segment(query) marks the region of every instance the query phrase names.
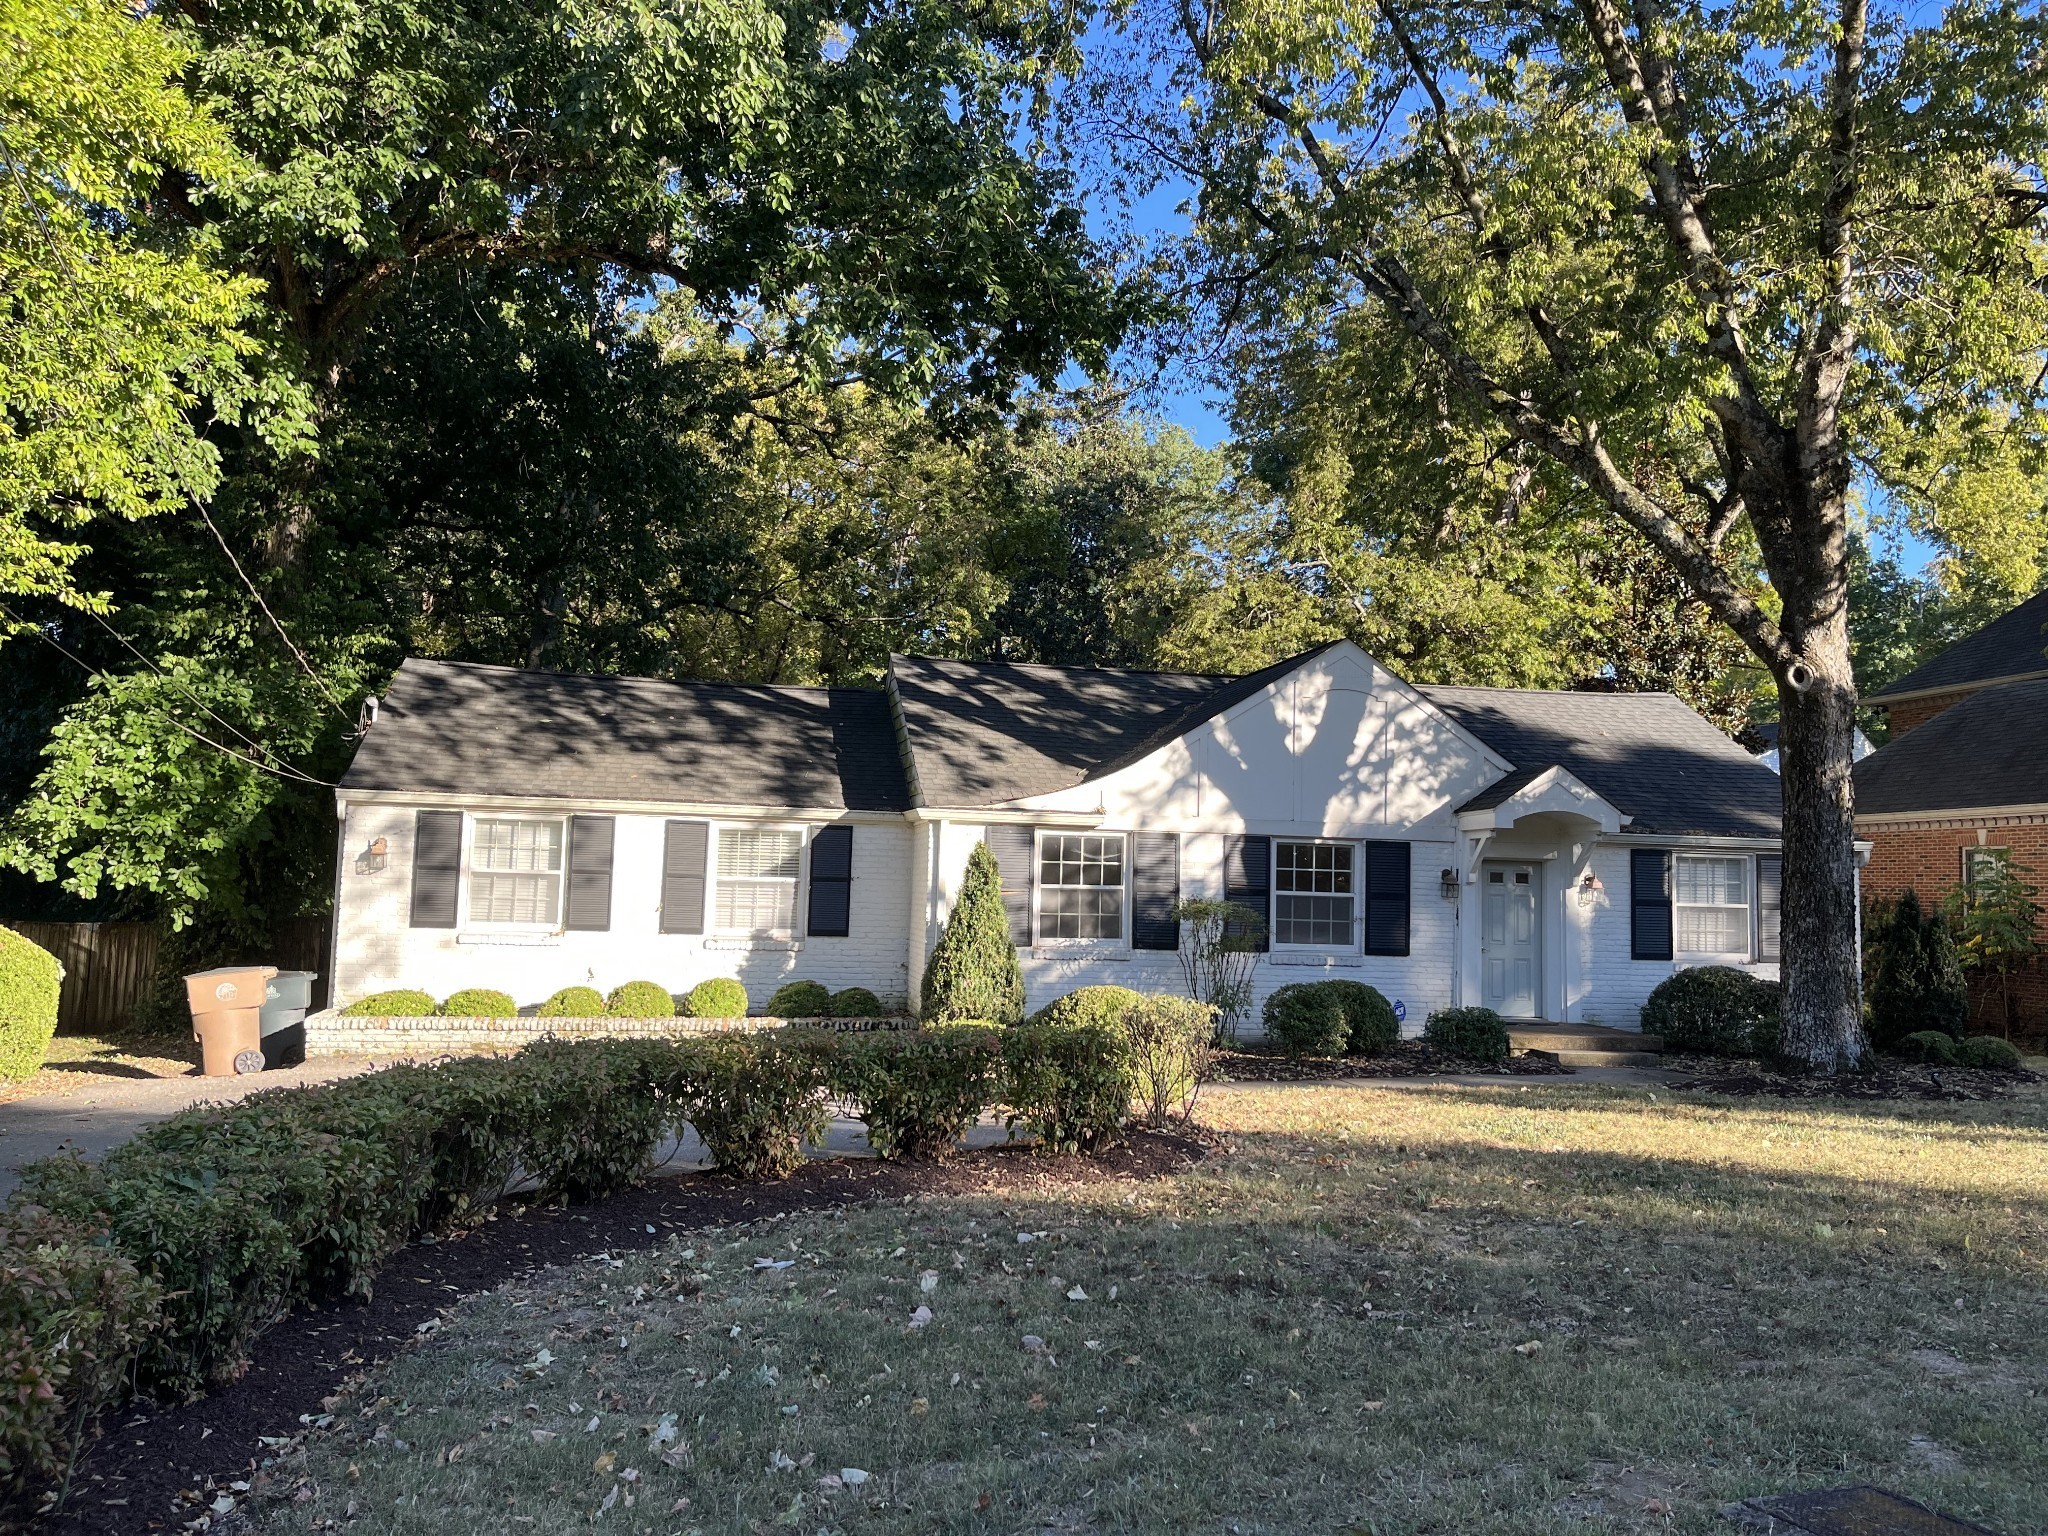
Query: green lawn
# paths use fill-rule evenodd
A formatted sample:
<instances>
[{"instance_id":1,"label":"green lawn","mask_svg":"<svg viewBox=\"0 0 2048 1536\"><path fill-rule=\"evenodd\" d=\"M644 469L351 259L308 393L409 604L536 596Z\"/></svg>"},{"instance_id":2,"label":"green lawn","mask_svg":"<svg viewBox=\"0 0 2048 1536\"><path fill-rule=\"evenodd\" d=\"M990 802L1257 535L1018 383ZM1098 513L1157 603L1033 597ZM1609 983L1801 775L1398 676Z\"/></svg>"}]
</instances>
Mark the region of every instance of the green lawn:
<instances>
[{"instance_id":1,"label":"green lawn","mask_svg":"<svg viewBox=\"0 0 2048 1536\"><path fill-rule=\"evenodd\" d=\"M2048 1527L2048 1340L2042 1327L2048 1216L2048 1096L1953 1107L1706 1101L1563 1083L1476 1088L1273 1086L1212 1090L1203 1109L1228 1148L1193 1173L1162 1182L1097 1186L1015 1204L937 1199L695 1235L654 1256L577 1264L462 1305L443 1330L340 1408L335 1425L266 1478L261 1529L273 1532L741 1532L1726 1532L1717 1505L1759 1491L1873 1480L2015 1535Z\"/></svg>"}]
</instances>

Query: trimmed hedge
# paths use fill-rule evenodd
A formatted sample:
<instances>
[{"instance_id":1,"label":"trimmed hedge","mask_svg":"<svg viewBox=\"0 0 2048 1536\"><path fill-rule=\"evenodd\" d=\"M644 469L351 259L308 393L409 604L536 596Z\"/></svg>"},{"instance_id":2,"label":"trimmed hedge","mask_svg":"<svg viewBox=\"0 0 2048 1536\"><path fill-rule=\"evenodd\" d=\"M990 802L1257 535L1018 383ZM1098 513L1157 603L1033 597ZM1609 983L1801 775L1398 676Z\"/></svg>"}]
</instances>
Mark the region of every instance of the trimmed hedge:
<instances>
[{"instance_id":1,"label":"trimmed hedge","mask_svg":"<svg viewBox=\"0 0 2048 1536\"><path fill-rule=\"evenodd\" d=\"M143 1340L157 1324L160 1289L107 1241L103 1228L63 1218L30 1205L0 1212L0 1383L0 1486L19 1493L36 1481L55 1481L65 1475L100 1415L125 1399L129 1391L128 1368Z\"/></svg>"},{"instance_id":2,"label":"trimmed hedge","mask_svg":"<svg viewBox=\"0 0 2048 1536\"><path fill-rule=\"evenodd\" d=\"M1908 1034L1894 1043L1892 1049L1908 1060L1927 1064L1952 1066L1958 1064L1958 1042L1952 1035L1940 1030L1925 1030Z\"/></svg>"},{"instance_id":3,"label":"trimmed hedge","mask_svg":"<svg viewBox=\"0 0 2048 1536\"><path fill-rule=\"evenodd\" d=\"M1069 1028L1091 1023L1113 1028L1120 1026L1126 1014L1144 1001L1143 995L1132 989L1116 985L1092 985L1079 988L1054 1000L1028 1018L1029 1024Z\"/></svg>"},{"instance_id":4,"label":"trimmed hedge","mask_svg":"<svg viewBox=\"0 0 2048 1536\"><path fill-rule=\"evenodd\" d=\"M1488 1063L1504 1062L1510 1054L1511 1045L1506 1022L1493 1009L1477 1006L1435 1010L1427 1017L1424 1030L1424 1040L1451 1055Z\"/></svg>"},{"instance_id":5,"label":"trimmed hedge","mask_svg":"<svg viewBox=\"0 0 2048 1536\"><path fill-rule=\"evenodd\" d=\"M2016 1071L2022 1066L2021 1057L2017 1049L2004 1039L1992 1036L1974 1036L1963 1039L1956 1045L1955 1052L1957 1063L1964 1067L1983 1070Z\"/></svg>"},{"instance_id":6,"label":"trimmed hedge","mask_svg":"<svg viewBox=\"0 0 2048 1536\"><path fill-rule=\"evenodd\" d=\"M831 999L829 989L814 981L800 980L783 984L772 996L766 1011L772 1017L787 1019L809 1019L827 1017Z\"/></svg>"},{"instance_id":7,"label":"trimmed hedge","mask_svg":"<svg viewBox=\"0 0 2048 1536\"><path fill-rule=\"evenodd\" d=\"M908 1033L850 1037L838 1042L829 1075L832 1089L851 1101L866 1126L870 1146L882 1157L937 1158L950 1154L1001 1090L1003 1058L1000 1034L992 1027L962 1021Z\"/></svg>"},{"instance_id":8,"label":"trimmed hedge","mask_svg":"<svg viewBox=\"0 0 2048 1536\"><path fill-rule=\"evenodd\" d=\"M1346 1028L1345 1052L1355 1056L1378 1056L1389 1052L1400 1038L1400 1024L1392 1003L1374 987L1354 980L1332 979L1317 984L1337 999L1343 1012Z\"/></svg>"},{"instance_id":9,"label":"trimmed hedge","mask_svg":"<svg viewBox=\"0 0 2048 1536\"><path fill-rule=\"evenodd\" d=\"M428 993L414 989L395 989L366 996L342 1009L343 1016L425 1017L436 1013L436 1000Z\"/></svg>"},{"instance_id":10,"label":"trimmed hedge","mask_svg":"<svg viewBox=\"0 0 2048 1536\"><path fill-rule=\"evenodd\" d=\"M507 1018L518 1016L518 1006L510 994L495 989L483 988L467 988L459 990L443 1000L436 1012L441 1016L458 1017Z\"/></svg>"},{"instance_id":11,"label":"trimmed hedge","mask_svg":"<svg viewBox=\"0 0 2048 1536\"><path fill-rule=\"evenodd\" d=\"M19 1080L40 1070L56 1029L62 970L55 956L11 929L0 928L0 1077Z\"/></svg>"},{"instance_id":12,"label":"trimmed hedge","mask_svg":"<svg viewBox=\"0 0 2048 1536\"><path fill-rule=\"evenodd\" d=\"M672 1018L676 1012L675 999L666 987L652 981L634 980L615 988L604 1001L604 1010L609 1016L632 1018Z\"/></svg>"},{"instance_id":13,"label":"trimmed hedge","mask_svg":"<svg viewBox=\"0 0 2048 1536\"><path fill-rule=\"evenodd\" d=\"M1343 1001L1323 983L1295 983L1280 987L1266 999L1262 1016L1267 1036L1278 1044L1288 1057L1333 1056L1344 1053L1349 1033Z\"/></svg>"},{"instance_id":14,"label":"trimmed hedge","mask_svg":"<svg viewBox=\"0 0 2048 1536\"><path fill-rule=\"evenodd\" d=\"M830 995L824 1016L842 1019L867 1019L885 1017L889 1013L877 995L868 989L855 986Z\"/></svg>"},{"instance_id":15,"label":"trimmed hedge","mask_svg":"<svg viewBox=\"0 0 2048 1536\"><path fill-rule=\"evenodd\" d=\"M1728 966L1703 966L1684 969L1662 981L1651 993L1640 1014L1643 1032L1661 1036L1667 1049L1689 1053L1731 1057L1775 1057L1779 1048L1781 997L1779 984Z\"/></svg>"},{"instance_id":16,"label":"trimmed hedge","mask_svg":"<svg viewBox=\"0 0 2048 1536\"><path fill-rule=\"evenodd\" d=\"M1086 1024L1069 1028L1040 1025L1022 1025L1003 1031L1004 1099L1009 1109L1005 1122L1010 1126L1025 1125L1044 1150L1061 1153L1090 1151L1116 1142L1127 1119L1136 1087L1128 1052L1116 1031L1100 1025Z\"/></svg>"},{"instance_id":17,"label":"trimmed hedge","mask_svg":"<svg viewBox=\"0 0 2048 1536\"><path fill-rule=\"evenodd\" d=\"M687 993L681 1012L684 1016L700 1018L742 1018L749 1013L749 1000L743 984L736 979L720 977L700 982Z\"/></svg>"},{"instance_id":18,"label":"trimmed hedge","mask_svg":"<svg viewBox=\"0 0 2048 1536\"><path fill-rule=\"evenodd\" d=\"M536 1011L538 1017L550 1018L563 1017L600 1017L606 1013L606 999L596 988L585 986L571 986L560 989L543 1002Z\"/></svg>"}]
</instances>

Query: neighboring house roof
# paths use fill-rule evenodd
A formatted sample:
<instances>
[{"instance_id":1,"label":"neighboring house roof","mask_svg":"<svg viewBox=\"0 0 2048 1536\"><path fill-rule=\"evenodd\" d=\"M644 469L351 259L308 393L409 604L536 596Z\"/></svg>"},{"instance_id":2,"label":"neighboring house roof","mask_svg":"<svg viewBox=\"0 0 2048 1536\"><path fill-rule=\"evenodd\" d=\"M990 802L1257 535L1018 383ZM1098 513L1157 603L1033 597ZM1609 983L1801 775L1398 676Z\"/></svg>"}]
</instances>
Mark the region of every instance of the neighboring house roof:
<instances>
[{"instance_id":1,"label":"neighboring house roof","mask_svg":"<svg viewBox=\"0 0 2048 1536\"><path fill-rule=\"evenodd\" d=\"M1761 745L1755 754L1756 760L1776 772L1781 772L1779 745L1779 722L1772 721L1755 725L1750 729ZM1875 750L1874 745L1860 728L1853 728L1852 762L1859 762Z\"/></svg>"},{"instance_id":2,"label":"neighboring house roof","mask_svg":"<svg viewBox=\"0 0 2048 1536\"><path fill-rule=\"evenodd\" d=\"M891 656L890 673L912 756L918 793L926 805L970 808L995 805L1063 790L1124 767L1193 729L1329 648L1325 646L1240 677Z\"/></svg>"},{"instance_id":3,"label":"neighboring house roof","mask_svg":"<svg viewBox=\"0 0 2048 1536\"><path fill-rule=\"evenodd\" d=\"M1660 834L1777 837L1782 804L1778 779L1724 733L1670 693L1564 692L1422 685L1418 690L1454 721L1517 767L1527 778L1501 795L1503 801L1550 765L1561 765L1626 817L1628 831ZM1504 779L1459 809L1485 809L1484 797L1509 783Z\"/></svg>"},{"instance_id":4,"label":"neighboring house roof","mask_svg":"<svg viewBox=\"0 0 2048 1536\"><path fill-rule=\"evenodd\" d=\"M1972 694L1910 730L1896 736L1853 770L1857 813L1875 815L2048 804L2048 678L1992 685Z\"/></svg>"},{"instance_id":5,"label":"neighboring house roof","mask_svg":"<svg viewBox=\"0 0 2048 1536\"><path fill-rule=\"evenodd\" d=\"M1913 671L1868 695L1871 703L1985 684L1994 680L2048 675L2048 591L2044 591L1934 656Z\"/></svg>"},{"instance_id":6,"label":"neighboring house roof","mask_svg":"<svg viewBox=\"0 0 2048 1536\"><path fill-rule=\"evenodd\" d=\"M726 804L769 807L901 811L911 804L887 700L880 691L723 684L577 675L409 658L400 666L342 783L342 787L570 800Z\"/></svg>"}]
</instances>

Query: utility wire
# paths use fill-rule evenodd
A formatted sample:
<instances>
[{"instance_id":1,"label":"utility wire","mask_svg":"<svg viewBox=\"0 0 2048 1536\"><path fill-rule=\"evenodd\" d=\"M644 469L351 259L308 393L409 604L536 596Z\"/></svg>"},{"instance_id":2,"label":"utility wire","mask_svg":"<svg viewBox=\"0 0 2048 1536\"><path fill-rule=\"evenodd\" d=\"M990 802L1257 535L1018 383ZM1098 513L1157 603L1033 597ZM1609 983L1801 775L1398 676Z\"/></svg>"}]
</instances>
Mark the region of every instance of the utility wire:
<instances>
[{"instance_id":1,"label":"utility wire","mask_svg":"<svg viewBox=\"0 0 2048 1536\"><path fill-rule=\"evenodd\" d=\"M338 786L332 782L312 776L281 760L274 763L262 761L212 739L169 712L155 705L144 705L151 711L205 745L246 765L288 781L299 781L313 786L332 789ZM4 607L0 607L0 617L35 633L60 654L95 678L109 675L64 646L42 626L27 623L19 619ZM252 746L272 757L277 754L251 741Z\"/></svg>"},{"instance_id":2,"label":"utility wire","mask_svg":"<svg viewBox=\"0 0 2048 1536\"><path fill-rule=\"evenodd\" d=\"M86 610L101 626L111 636L154 673L186 696L190 701L258 753L269 751L251 735L215 710L174 676L167 672L96 611Z\"/></svg>"}]
</instances>

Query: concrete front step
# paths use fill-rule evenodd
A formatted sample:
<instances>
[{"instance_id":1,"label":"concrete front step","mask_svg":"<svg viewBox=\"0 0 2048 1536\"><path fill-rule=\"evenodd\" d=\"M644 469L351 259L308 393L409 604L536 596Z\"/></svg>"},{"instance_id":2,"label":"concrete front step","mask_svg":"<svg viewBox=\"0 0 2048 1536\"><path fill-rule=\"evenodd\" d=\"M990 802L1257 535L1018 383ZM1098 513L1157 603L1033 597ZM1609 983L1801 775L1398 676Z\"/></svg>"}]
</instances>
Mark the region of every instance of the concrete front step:
<instances>
[{"instance_id":1,"label":"concrete front step","mask_svg":"<svg viewBox=\"0 0 2048 1536\"><path fill-rule=\"evenodd\" d=\"M1511 1046L1516 1051L1539 1049L1559 1054L1570 1065L1615 1065L1638 1064L1632 1058L1647 1056L1654 1057L1663 1051L1662 1037L1596 1025L1538 1025L1511 1025L1509 1031ZM1631 1060L1573 1060L1577 1056L1623 1057Z\"/></svg>"},{"instance_id":2,"label":"concrete front step","mask_svg":"<svg viewBox=\"0 0 2048 1536\"><path fill-rule=\"evenodd\" d=\"M1552 1052L1565 1067L1662 1067L1668 1064L1660 1052L1638 1051L1562 1049Z\"/></svg>"}]
</instances>

